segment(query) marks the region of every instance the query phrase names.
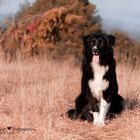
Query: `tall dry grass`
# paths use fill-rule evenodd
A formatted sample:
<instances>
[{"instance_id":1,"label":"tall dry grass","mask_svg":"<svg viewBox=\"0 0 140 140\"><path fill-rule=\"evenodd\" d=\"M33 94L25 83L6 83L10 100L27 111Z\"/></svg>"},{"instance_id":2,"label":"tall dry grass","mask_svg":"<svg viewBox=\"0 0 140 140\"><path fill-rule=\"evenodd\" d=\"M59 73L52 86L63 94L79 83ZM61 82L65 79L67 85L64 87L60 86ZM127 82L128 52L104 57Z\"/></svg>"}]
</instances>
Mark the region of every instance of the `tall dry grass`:
<instances>
[{"instance_id":1,"label":"tall dry grass","mask_svg":"<svg viewBox=\"0 0 140 140\"><path fill-rule=\"evenodd\" d=\"M74 103L75 97L79 94L80 90L80 77L81 79L80 67L75 64L72 59L62 62L58 61L40 60L35 59L33 60L21 62L22 61L16 61L9 64L2 62L0 64L0 130L0 139L5 140L73 140L88 140L99 139L103 140L106 139L113 140L111 139L126 140L138 140L140 135L140 107L139 109L140 97L139 93L140 89L140 78L139 74L140 70L140 67L136 67L135 69L131 69L129 66L122 64L118 64L117 69L118 78L119 86L119 91L122 96L127 99L127 109L119 116L112 120L107 120L107 126L100 128L96 127L89 123L86 123L79 120L73 121L69 120L66 116L66 112L68 108L74 107ZM31 128L34 130L28 131L15 131L16 128ZM12 127L9 131L7 127Z\"/></svg>"}]
</instances>

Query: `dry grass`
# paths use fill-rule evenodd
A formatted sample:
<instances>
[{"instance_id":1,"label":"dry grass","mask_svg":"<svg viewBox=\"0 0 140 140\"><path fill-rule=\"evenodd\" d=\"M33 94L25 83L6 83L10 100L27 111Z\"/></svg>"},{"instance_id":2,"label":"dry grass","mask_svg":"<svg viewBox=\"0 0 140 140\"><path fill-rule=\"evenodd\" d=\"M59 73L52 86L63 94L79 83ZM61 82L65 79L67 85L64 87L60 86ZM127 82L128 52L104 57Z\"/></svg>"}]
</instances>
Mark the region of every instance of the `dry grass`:
<instances>
[{"instance_id":1,"label":"dry grass","mask_svg":"<svg viewBox=\"0 0 140 140\"><path fill-rule=\"evenodd\" d=\"M127 98L127 109L121 115L110 121L107 121L107 125L101 128L93 126L92 124L80 121L81 120L71 121L66 117L65 113L69 108L74 106L75 97L79 94L80 90L80 76L81 78L80 68L74 64L72 60L61 62L42 60L32 60L27 62L22 62L18 61L7 64L3 62L0 63L0 129L0 133L4 132L4 134L0 134L0 139L3 140L70 140L90 140L97 139L102 140L106 139L110 140L114 139L115 140L138 140L140 136L140 110L139 105L140 101L140 97L139 93L140 89L140 76L139 74L140 70L140 66L133 69L128 66L123 64L119 64L117 68L118 77L120 93L123 97ZM32 128L36 130L29 131L15 131L16 128ZM11 127L9 126L13 127L9 130L4 128Z\"/></svg>"}]
</instances>

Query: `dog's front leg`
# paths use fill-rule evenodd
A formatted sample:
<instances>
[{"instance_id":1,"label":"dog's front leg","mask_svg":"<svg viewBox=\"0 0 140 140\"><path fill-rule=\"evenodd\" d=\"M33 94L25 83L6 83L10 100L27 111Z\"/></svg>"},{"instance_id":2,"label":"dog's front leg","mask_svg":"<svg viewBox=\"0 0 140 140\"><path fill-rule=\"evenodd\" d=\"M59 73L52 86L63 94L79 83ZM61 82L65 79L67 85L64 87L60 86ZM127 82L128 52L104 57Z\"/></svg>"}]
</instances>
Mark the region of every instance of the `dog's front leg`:
<instances>
[{"instance_id":1,"label":"dog's front leg","mask_svg":"<svg viewBox=\"0 0 140 140\"><path fill-rule=\"evenodd\" d=\"M106 115L110 107L111 103L108 103L105 99L101 98L100 109L98 121L98 124L97 125L102 126L106 123L105 122Z\"/></svg>"}]
</instances>

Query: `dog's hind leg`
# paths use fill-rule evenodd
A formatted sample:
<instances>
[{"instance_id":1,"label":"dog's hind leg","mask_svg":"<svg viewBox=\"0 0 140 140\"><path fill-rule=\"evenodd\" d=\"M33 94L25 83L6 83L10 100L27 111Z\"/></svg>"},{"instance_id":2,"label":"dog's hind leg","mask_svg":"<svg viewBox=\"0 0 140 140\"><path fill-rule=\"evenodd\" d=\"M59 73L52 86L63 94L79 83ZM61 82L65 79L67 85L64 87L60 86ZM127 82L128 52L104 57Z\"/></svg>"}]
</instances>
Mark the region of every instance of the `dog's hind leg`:
<instances>
[{"instance_id":1,"label":"dog's hind leg","mask_svg":"<svg viewBox=\"0 0 140 140\"><path fill-rule=\"evenodd\" d=\"M110 115L111 114L115 114L113 115L117 114L120 114L125 108L125 101L122 96L118 95L120 94L116 94L112 97L112 101L111 106L109 110Z\"/></svg>"},{"instance_id":2,"label":"dog's hind leg","mask_svg":"<svg viewBox=\"0 0 140 140\"><path fill-rule=\"evenodd\" d=\"M68 110L67 114L69 118L73 120L74 119L80 118L79 117L79 116L82 112L85 107L88 103L89 102L85 99L85 95L81 93L76 99L75 102L75 109L72 109Z\"/></svg>"},{"instance_id":3,"label":"dog's hind leg","mask_svg":"<svg viewBox=\"0 0 140 140\"><path fill-rule=\"evenodd\" d=\"M67 111L68 119L69 117L72 121L73 120L77 119L79 114L77 113L76 109L71 109Z\"/></svg>"}]
</instances>

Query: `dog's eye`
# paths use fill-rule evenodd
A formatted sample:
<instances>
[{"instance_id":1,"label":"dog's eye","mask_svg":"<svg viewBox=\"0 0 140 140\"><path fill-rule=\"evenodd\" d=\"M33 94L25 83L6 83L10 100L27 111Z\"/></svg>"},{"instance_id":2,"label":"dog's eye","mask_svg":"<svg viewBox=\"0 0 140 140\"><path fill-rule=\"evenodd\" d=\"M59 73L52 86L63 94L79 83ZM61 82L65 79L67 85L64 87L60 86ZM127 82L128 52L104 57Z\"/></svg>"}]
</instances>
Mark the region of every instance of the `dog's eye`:
<instances>
[{"instance_id":1,"label":"dog's eye","mask_svg":"<svg viewBox=\"0 0 140 140\"><path fill-rule=\"evenodd\" d=\"M96 44L96 40L93 40L89 43L93 46Z\"/></svg>"},{"instance_id":2,"label":"dog's eye","mask_svg":"<svg viewBox=\"0 0 140 140\"><path fill-rule=\"evenodd\" d=\"M98 43L101 47L102 46L104 45L104 41L102 39L98 39Z\"/></svg>"},{"instance_id":3,"label":"dog's eye","mask_svg":"<svg viewBox=\"0 0 140 140\"><path fill-rule=\"evenodd\" d=\"M91 42L91 45L94 46L96 44L93 42Z\"/></svg>"},{"instance_id":4,"label":"dog's eye","mask_svg":"<svg viewBox=\"0 0 140 140\"><path fill-rule=\"evenodd\" d=\"M99 44L103 46L105 44L103 42L99 42L101 43Z\"/></svg>"},{"instance_id":5,"label":"dog's eye","mask_svg":"<svg viewBox=\"0 0 140 140\"><path fill-rule=\"evenodd\" d=\"M104 44L104 42L100 40L99 42L98 40L99 45L103 46Z\"/></svg>"}]
</instances>

